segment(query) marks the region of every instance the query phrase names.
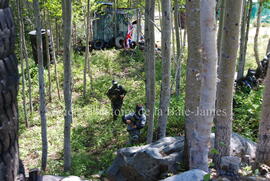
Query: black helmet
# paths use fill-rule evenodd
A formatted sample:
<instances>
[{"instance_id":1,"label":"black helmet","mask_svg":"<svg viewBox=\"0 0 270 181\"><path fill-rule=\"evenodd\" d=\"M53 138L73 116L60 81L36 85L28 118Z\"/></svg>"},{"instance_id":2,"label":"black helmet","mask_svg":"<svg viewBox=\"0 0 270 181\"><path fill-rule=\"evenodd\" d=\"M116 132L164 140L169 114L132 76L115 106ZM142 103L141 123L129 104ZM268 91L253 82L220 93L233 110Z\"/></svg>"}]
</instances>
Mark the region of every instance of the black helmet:
<instances>
[{"instance_id":1,"label":"black helmet","mask_svg":"<svg viewBox=\"0 0 270 181\"><path fill-rule=\"evenodd\" d=\"M248 69L247 76L246 74L247 78L249 76L254 76L256 74L256 70L252 69Z\"/></svg>"},{"instance_id":2,"label":"black helmet","mask_svg":"<svg viewBox=\"0 0 270 181\"><path fill-rule=\"evenodd\" d=\"M142 116L144 113L144 109L143 105L137 104L139 105L136 105L135 113L139 116Z\"/></svg>"},{"instance_id":3,"label":"black helmet","mask_svg":"<svg viewBox=\"0 0 270 181\"><path fill-rule=\"evenodd\" d=\"M268 59L270 58L270 52L268 52L266 56L267 56L267 60Z\"/></svg>"},{"instance_id":4,"label":"black helmet","mask_svg":"<svg viewBox=\"0 0 270 181\"><path fill-rule=\"evenodd\" d=\"M114 80L113 79L112 84L113 86L117 86L118 84L118 82Z\"/></svg>"}]
</instances>

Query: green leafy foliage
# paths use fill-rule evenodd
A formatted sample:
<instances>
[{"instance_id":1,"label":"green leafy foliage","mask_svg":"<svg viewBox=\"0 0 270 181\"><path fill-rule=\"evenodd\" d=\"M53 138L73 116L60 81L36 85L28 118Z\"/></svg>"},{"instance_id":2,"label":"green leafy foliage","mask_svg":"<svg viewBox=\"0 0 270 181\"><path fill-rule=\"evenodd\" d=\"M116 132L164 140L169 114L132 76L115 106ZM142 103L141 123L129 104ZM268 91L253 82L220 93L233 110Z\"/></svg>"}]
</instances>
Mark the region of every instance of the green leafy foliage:
<instances>
[{"instance_id":1,"label":"green leafy foliage","mask_svg":"<svg viewBox=\"0 0 270 181\"><path fill-rule=\"evenodd\" d=\"M128 134L126 130L126 126L120 120L116 121L112 121L110 102L105 94L108 89L111 85L111 80L115 79L125 86L128 91L123 108L123 114L133 111L136 103L145 103L145 85L144 62L144 53L137 49L130 51L113 49L109 50L93 51L91 55L91 67L94 79L93 84L94 90L90 91L89 76L87 85L88 91L85 100L82 95L83 85L83 73L84 57L79 55L74 55L72 68L73 74L73 103L74 121L72 124L72 169L69 174L90 178L92 174L100 173L109 167L115 157L116 151L121 148L127 146ZM38 70L32 59L30 61L30 73L32 80L34 113L29 117L31 127L27 130L24 126L24 120L22 105L22 94L18 96L19 103L20 135L20 155L24 162L27 168L40 167L41 149L40 124L39 112L38 77ZM51 103L47 102L48 136L49 143L48 168L46 174L65 175L63 172L63 134L64 122L63 111L64 107L63 94L61 100L58 100L55 83L53 80L53 100ZM253 91L249 94L237 91L234 97L234 114L233 131L237 132L253 140L256 140L260 116L260 112L262 100L262 86L258 90ZM172 89L172 96L170 102L170 113L168 119L167 136L179 136L184 134L184 97L186 66L185 60L188 54L185 49L182 66L181 91L181 96L177 97L173 94L175 89ZM73 20L80 32L77 32L79 38L84 39L84 23L87 0L74 1L73 11L74 15ZM57 23L61 23L62 19L61 4L61 0L48 0L42 2L42 10L47 9L50 13L52 20L57 20ZM160 86L161 80L161 59L157 55L156 62L156 84L157 88L156 97L156 109L155 124L157 123L158 115ZM253 67L254 69L256 65L253 59L252 49L253 45L249 44L248 49L247 64L246 68ZM57 68L60 81L62 95L63 77L63 63L61 59ZM91 11L93 12L100 8L96 0L91 0ZM128 7L128 0L119 1L119 7ZM146 133L147 127L143 129L141 142L145 144ZM269 39L267 35L260 40L260 46ZM138 6L142 11L144 7L144 1L140 0ZM30 17L30 11L25 10L23 15ZM172 77L174 77L175 71L175 66L172 66ZM46 85L48 85L47 71L45 70ZM207 174L203 180L210 180L210 175ZM211 154L218 154L217 150L212 149ZM265 47L260 48L260 54L265 51ZM185 1L179 0L180 6L184 4ZM50 71L54 80L54 71Z\"/></svg>"},{"instance_id":2,"label":"green leafy foliage","mask_svg":"<svg viewBox=\"0 0 270 181\"><path fill-rule=\"evenodd\" d=\"M233 108L234 114L233 131L237 132L248 138L253 139L251 140L256 141L257 136L260 117L261 106L262 102L262 97L263 87L261 86L256 90L252 90L249 94L241 91L236 91L234 98L234 110Z\"/></svg>"},{"instance_id":3,"label":"green leafy foliage","mask_svg":"<svg viewBox=\"0 0 270 181\"><path fill-rule=\"evenodd\" d=\"M93 51L91 55L91 66L93 73L94 80L93 84L94 90L90 91L89 77L87 87L89 89L85 100L82 95L83 85L83 73L84 57L75 54L73 60L73 103L74 121L72 125L72 169L69 174L90 178L94 174L100 173L109 167L115 157L116 151L121 148L127 146L128 134L126 130L126 126L120 120L116 121L112 121L110 102L106 96L105 93L111 85L111 80L115 79L125 86L128 91L123 108L123 114L133 111L136 103L145 103L145 91L144 56L143 52L137 49L131 51L123 50L113 50ZM32 168L39 167L41 155L40 118L39 119L38 77L37 68L33 61L34 60L30 60L30 72L32 80L34 113L29 116L31 128L27 129L24 126L24 118L22 110L22 97L20 93L18 97L19 102L20 130L20 154L27 168ZM64 107L63 98L58 101L55 83L53 80L53 100L51 103L47 102L48 134L49 145L48 166L46 174L63 175L63 134L64 122L63 111ZM259 87L258 90L253 90L248 94L237 90L234 97L234 114L233 131L237 132L253 140L256 140L261 108L263 87ZM181 89L182 93L180 97L176 97L173 93L170 101L170 112L168 120L167 136L179 136L184 134L184 107L185 69L185 62L183 62L182 70ZM161 60L157 56L156 63L156 84L157 88L156 99L156 109L158 112L161 75ZM60 58L57 69L62 89L63 77L63 63ZM145 143L147 128L143 128L141 143ZM48 85L47 72L45 69L46 86ZM156 111L155 123L156 125L158 117ZM211 150L212 154L217 154L216 150ZM173 69L172 78L175 72ZM51 71L54 78L54 71Z\"/></svg>"},{"instance_id":4,"label":"green leafy foliage","mask_svg":"<svg viewBox=\"0 0 270 181\"><path fill-rule=\"evenodd\" d=\"M204 175L204 176L203 180L206 181L210 181L211 179L211 174L208 174Z\"/></svg>"},{"instance_id":5,"label":"green leafy foliage","mask_svg":"<svg viewBox=\"0 0 270 181\"><path fill-rule=\"evenodd\" d=\"M213 148L210 150L210 154L211 154L215 155L216 153L216 155L220 153L219 152L217 149Z\"/></svg>"},{"instance_id":6,"label":"green leafy foliage","mask_svg":"<svg viewBox=\"0 0 270 181\"><path fill-rule=\"evenodd\" d=\"M94 79L93 84L94 90L90 91L89 76L87 85L88 91L85 100L82 95L83 85L83 73L84 57L75 54L73 60L73 113L74 121L72 125L72 170L67 174L71 174L91 178L91 175L99 173L109 167L115 157L116 151L121 148L127 146L128 134L125 126L120 119L116 121L112 121L110 102L105 93L111 85L111 81L115 79L127 89L128 93L125 99L123 107L123 115L133 111L136 104L140 103L145 104L145 92L144 55L142 51L138 49L132 50L111 50L93 51L90 59ZM22 97L19 93L20 127L20 137L21 157L24 161L27 168L32 168L39 167L41 155L40 120L39 115L38 77L37 68L33 61L34 60L30 60L30 73L32 78L34 111L30 117L29 115L30 128L26 129L24 126L24 118L22 110ZM56 86L54 80L54 71L51 71L53 83L53 93L52 91L53 100L51 103L47 102L48 138L49 144L48 167L46 174L63 175L63 133L64 123L63 110L64 108L63 95L61 100L58 100ZM169 116L167 132L169 136L183 135L184 131L184 96L177 97L172 94L171 105L171 112ZM157 123L158 115L160 84L161 78L161 60L157 57L156 63L157 69L157 74L156 119L155 123ZM57 67L62 93L63 73L63 62L60 60ZM147 127L142 130L141 143L145 143L147 131ZM47 69L45 71L45 84L48 85Z\"/></svg>"}]
</instances>

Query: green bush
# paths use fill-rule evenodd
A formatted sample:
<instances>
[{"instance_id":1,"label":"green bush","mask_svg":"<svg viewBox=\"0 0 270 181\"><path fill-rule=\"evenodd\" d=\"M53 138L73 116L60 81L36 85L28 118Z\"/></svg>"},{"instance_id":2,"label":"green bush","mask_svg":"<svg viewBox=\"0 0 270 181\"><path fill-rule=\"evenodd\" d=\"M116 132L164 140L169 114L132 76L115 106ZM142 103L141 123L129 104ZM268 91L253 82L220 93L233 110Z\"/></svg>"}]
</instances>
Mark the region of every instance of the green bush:
<instances>
[{"instance_id":1,"label":"green bush","mask_svg":"<svg viewBox=\"0 0 270 181\"><path fill-rule=\"evenodd\" d=\"M233 111L234 115L233 127L233 131L239 133L244 136L253 140L254 141L256 141L258 132L258 128L259 124L261 107L262 103L262 97L263 87L261 86L256 90L251 90L250 94L240 91L241 90L236 91L234 98L234 107Z\"/></svg>"}]
</instances>

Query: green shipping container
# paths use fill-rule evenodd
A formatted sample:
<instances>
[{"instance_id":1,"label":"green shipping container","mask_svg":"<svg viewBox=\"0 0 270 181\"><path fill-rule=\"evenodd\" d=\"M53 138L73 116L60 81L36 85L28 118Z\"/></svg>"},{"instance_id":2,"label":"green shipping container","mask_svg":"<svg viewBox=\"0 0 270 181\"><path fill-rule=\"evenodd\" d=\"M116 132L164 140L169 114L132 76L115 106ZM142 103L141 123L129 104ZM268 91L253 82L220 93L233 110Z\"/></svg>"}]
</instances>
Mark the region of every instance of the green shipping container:
<instances>
[{"instance_id":1,"label":"green shipping container","mask_svg":"<svg viewBox=\"0 0 270 181\"><path fill-rule=\"evenodd\" d=\"M262 10L262 15L261 22L264 23L270 23L270 4L269 2L265 2ZM254 2L253 5L251 15L251 20L255 20L257 17L258 10L259 6L259 3L258 2Z\"/></svg>"},{"instance_id":2,"label":"green shipping container","mask_svg":"<svg viewBox=\"0 0 270 181\"><path fill-rule=\"evenodd\" d=\"M121 38L119 39L124 39L127 33L129 24L136 13L136 9L117 9L116 11L112 8L106 8L101 12L95 13L94 17L93 26L93 42L101 41L102 42L106 44L106 47L110 47L115 46L115 40Z\"/></svg>"}]
</instances>

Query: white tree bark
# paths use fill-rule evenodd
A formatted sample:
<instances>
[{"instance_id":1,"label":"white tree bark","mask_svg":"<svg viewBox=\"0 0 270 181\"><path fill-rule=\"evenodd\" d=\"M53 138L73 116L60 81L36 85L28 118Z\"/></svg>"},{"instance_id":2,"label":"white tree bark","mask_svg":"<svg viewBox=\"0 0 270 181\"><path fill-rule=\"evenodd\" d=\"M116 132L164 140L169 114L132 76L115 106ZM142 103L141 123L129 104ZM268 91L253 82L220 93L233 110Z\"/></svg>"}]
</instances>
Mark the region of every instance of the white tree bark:
<instances>
[{"instance_id":1,"label":"white tree bark","mask_svg":"<svg viewBox=\"0 0 270 181\"><path fill-rule=\"evenodd\" d=\"M270 39L269 39L267 47L266 54L270 53Z\"/></svg>"},{"instance_id":2,"label":"white tree bark","mask_svg":"<svg viewBox=\"0 0 270 181\"><path fill-rule=\"evenodd\" d=\"M46 11L44 8L44 27L46 32L45 37L46 47L44 47L46 51L47 59L47 68L46 66L48 73L48 89L47 93L49 98L49 102L53 101L52 100L52 94L51 96L52 91L51 76L50 63L51 65L51 59L49 47L49 37L47 25L48 20L47 17ZM49 33L52 34L52 31Z\"/></svg>"},{"instance_id":3,"label":"white tree bark","mask_svg":"<svg viewBox=\"0 0 270 181\"><path fill-rule=\"evenodd\" d=\"M220 10L219 23L217 42L218 56L220 61L220 54L221 40L223 32L224 26L224 18L225 12L224 14L225 10L225 0L220 0L220 8L219 8Z\"/></svg>"},{"instance_id":4,"label":"white tree bark","mask_svg":"<svg viewBox=\"0 0 270 181\"><path fill-rule=\"evenodd\" d=\"M43 54L42 40L41 29L41 22L40 13L39 2L38 0L34 0L33 2L34 8L34 12L36 20L37 41L38 64L39 70L39 92L40 106L39 108L41 120L41 124L42 144L42 165L41 163L42 170L46 170L47 160L48 145L47 140L47 127L46 110L45 95L44 76Z\"/></svg>"},{"instance_id":5,"label":"white tree bark","mask_svg":"<svg viewBox=\"0 0 270 181\"><path fill-rule=\"evenodd\" d=\"M259 3L259 7L257 15L257 24L256 31L254 39L254 50L255 58L258 68L262 69L261 68L259 53L258 48L259 44L258 46L258 41L259 33L261 25L261 17L263 6L263 1L265 0L258 0L260 1Z\"/></svg>"},{"instance_id":6,"label":"white tree bark","mask_svg":"<svg viewBox=\"0 0 270 181\"><path fill-rule=\"evenodd\" d=\"M242 12L241 29L240 45L239 58L237 68L237 80L241 79L242 78L244 74L245 56L245 45L246 33L247 15L247 11L246 0L244 0L243 3Z\"/></svg>"},{"instance_id":7,"label":"white tree bark","mask_svg":"<svg viewBox=\"0 0 270 181\"><path fill-rule=\"evenodd\" d=\"M168 115L170 98L170 81L171 71L170 67L171 57L171 30L172 32L171 23L171 0L162 0L162 36L162 45L161 49L162 53L162 79L160 97L160 112L158 124L158 139L162 138L166 136L166 131Z\"/></svg>"},{"instance_id":8,"label":"white tree bark","mask_svg":"<svg viewBox=\"0 0 270 181\"><path fill-rule=\"evenodd\" d=\"M28 53L25 40L25 36L24 33L25 35L24 23L24 19L21 15L21 20L22 22L20 28L21 26L23 36L22 37L23 54L25 60L27 73L28 84L28 88L29 104L30 112L32 115L33 110L32 95L32 83L30 73L29 64ZM20 1L19 0L20 5L20 9L22 15L23 12L24 4Z\"/></svg>"},{"instance_id":9,"label":"white tree bark","mask_svg":"<svg viewBox=\"0 0 270 181\"><path fill-rule=\"evenodd\" d=\"M56 51L59 52L60 48L60 33L59 26L57 22L57 18L55 18L55 23L56 37Z\"/></svg>"},{"instance_id":10,"label":"white tree bark","mask_svg":"<svg viewBox=\"0 0 270 181\"><path fill-rule=\"evenodd\" d=\"M251 15L253 4L252 0L248 0L249 2L248 7L249 5L248 10L248 12L246 12L246 23L245 23L246 25L243 45L244 45L243 48L243 52L241 53L242 57L239 58L238 68L237 69L237 80L238 80L244 77L244 69L246 60L246 56L248 41L249 37L250 21ZM242 51L242 48L239 49Z\"/></svg>"},{"instance_id":11,"label":"white tree bark","mask_svg":"<svg viewBox=\"0 0 270 181\"><path fill-rule=\"evenodd\" d=\"M185 105L185 137L184 162L186 165L186 167L189 167L191 160L191 155L190 151L191 147L191 142L193 138L195 128L195 124L198 120L198 116L196 116L196 111L199 106L199 102L200 98L199 99L200 92L201 82L198 76L200 72L201 68L201 38L200 26L200 1L194 0L187 0L186 3L187 27L188 47L188 51L187 70L186 74Z\"/></svg>"},{"instance_id":12,"label":"white tree bark","mask_svg":"<svg viewBox=\"0 0 270 181\"><path fill-rule=\"evenodd\" d=\"M232 108L234 84L234 78L236 66L236 62L239 45L239 35L240 29L241 11L238 10L242 8L242 0L235 1L233 0L226 0L225 4L226 10L225 8L224 28L221 40L220 55L220 60L218 70L218 74L219 82L217 88L217 99L216 106L217 110L215 122L216 131L215 134L215 147L220 153L216 155L215 160L216 166L218 166L221 156L230 156L230 143L232 131Z\"/></svg>"},{"instance_id":13,"label":"white tree bark","mask_svg":"<svg viewBox=\"0 0 270 181\"><path fill-rule=\"evenodd\" d=\"M259 141L257 145L257 147L256 158L257 162L267 164L269 167L270 165L270 119L270 101L269 103L270 97L270 65L269 63L267 75L264 83L265 83L264 93L263 98L262 110L261 119L259 127Z\"/></svg>"},{"instance_id":14,"label":"white tree bark","mask_svg":"<svg viewBox=\"0 0 270 181\"><path fill-rule=\"evenodd\" d=\"M89 63L90 65L89 60L89 41L90 35L89 37L90 33L90 0L87 0L87 12L86 16L87 20L86 27L87 25L86 30L86 45L85 56L84 69L84 73L83 90L83 95L85 99L86 95L86 91L87 91L86 89L87 85L86 87L87 81L87 67ZM92 73L90 72L89 72L90 74Z\"/></svg>"},{"instance_id":15,"label":"white tree bark","mask_svg":"<svg viewBox=\"0 0 270 181\"><path fill-rule=\"evenodd\" d=\"M53 34L51 22L51 20L49 17L49 22L48 20L49 26L50 31L51 29L51 34L50 38L52 53L53 57L52 55L54 62L54 71L56 84L58 96L59 100L61 100L59 81L58 77L57 66L57 59L55 51L55 47L54 42ZM49 16L50 17L50 13Z\"/></svg>"},{"instance_id":16,"label":"white tree bark","mask_svg":"<svg viewBox=\"0 0 270 181\"><path fill-rule=\"evenodd\" d=\"M161 0L157 0L158 10L159 17L160 25L161 30L162 28L162 11L161 4ZM153 22L154 22L154 21L153 20Z\"/></svg>"},{"instance_id":17,"label":"white tree bark","mask_svg":"<svg viewBox=\"0 0 270 181\"><path fill-rule=\"evenodd\" d=\"M18 17L20 33L19 32L20 42L20 61L21 65L22 83L22 90L23 104L24 120L26 128L30 127L29 126L28 120L28 116L26 106L26 102L25 85L25 79L24 62L24 55L23 40L24 36L23 29L23 25L21 7L21 2L20 4L19 0L16 0L18 13Z\"/></svg>"},{"instance_id":18,"label":"white tree bark","mask_svg":"<svg viewBox=\"0 0 270 181\"><path fill-rule=\"evenodd\" d=\"M217 71L217 63L218 57L217 53L216 30L216 19L215 15L216 1L214 0L201 0L200 15L201 38L202 44L202 67L200 75L201 77L200 102L199 105L199 120L195 123L194 138L191 143L191 159L190 168L197 168L208 172L208 154L209 150L211 129L214 116L215 108L216 89Z\"/></svg>"},{"instance_id":19,"label":"white tree bark","mask_svg":"<svg viewBox=\"0 0 270 181\"><path fill-rule=\"evenodd\" d=\"M145 3L146 3L145 8L145 61L146 83L146 109L148 113L147 116L148 129L147 136L147 143L151 143L153 140L154 121L155 103L155 93L156 95L155 86L155 41L154 24L151 22L154 22L155 2L155 0L146 0Z\"/></svg>"},{"instance_id":20,"label":"white tree bark","mask_svg":"<svg viewBox=\"0 0 270 181\"><path fill-rule=\"evenodd\" d=\"M72 113L72 89L71 91L72 84L71 57L71 51L72 29L72 0L62 0L63 21L64 25L64 30L63 28L64 36L64 58L63 56L64 62L64 89L65 111L65 117L64 138L64 169L65 171L69 171L71 167L71 143L70 139L71 133Z\"/></svg>"},{"instance_id":21,"label":"white tree bark","mask_svg":"<svg viewBox=\"0 0 270 181\"><path fill-rule=\"evenodd\" d=\"M179 19L179 7L178 0L175 0L175 4L174 8L175 8L174 12L175 24L175 29L176 45L176 49L177 53L176 58L176 73L175 77L176 91L176 96L179 96L180 94L180 87L181 69L181 54L182 54L180 38L180 32L179 28L180 24Z\"/></svg>"}]
</instances>

